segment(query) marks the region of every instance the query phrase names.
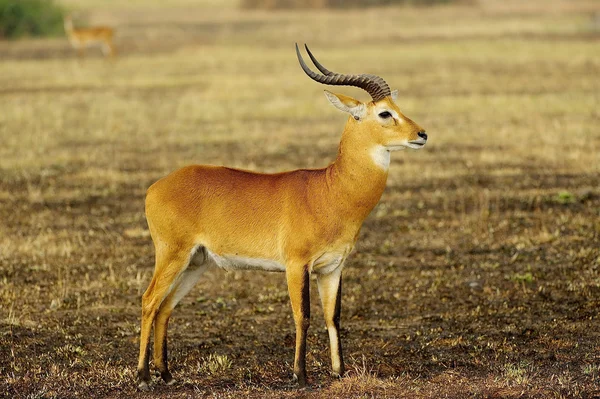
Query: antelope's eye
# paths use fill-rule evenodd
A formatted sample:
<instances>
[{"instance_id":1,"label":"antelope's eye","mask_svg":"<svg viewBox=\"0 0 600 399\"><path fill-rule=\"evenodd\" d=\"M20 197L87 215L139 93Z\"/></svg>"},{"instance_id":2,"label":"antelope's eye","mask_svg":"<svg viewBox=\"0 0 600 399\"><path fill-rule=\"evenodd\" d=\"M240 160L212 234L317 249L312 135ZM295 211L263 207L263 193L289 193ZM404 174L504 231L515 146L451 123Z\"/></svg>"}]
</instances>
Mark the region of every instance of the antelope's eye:
<instances>
[{"instance_id":1,"label":"antelope's eye","mask_svg":"<svg viewBox=\"0 0 600 399\"><path fill-rule=\"evenodd\" d=\"M384 118L382 119L386 119L392 117L391 113L387 111L382 111L384 112L379 113L379 117Z\"/></svg>"}]
</instances>

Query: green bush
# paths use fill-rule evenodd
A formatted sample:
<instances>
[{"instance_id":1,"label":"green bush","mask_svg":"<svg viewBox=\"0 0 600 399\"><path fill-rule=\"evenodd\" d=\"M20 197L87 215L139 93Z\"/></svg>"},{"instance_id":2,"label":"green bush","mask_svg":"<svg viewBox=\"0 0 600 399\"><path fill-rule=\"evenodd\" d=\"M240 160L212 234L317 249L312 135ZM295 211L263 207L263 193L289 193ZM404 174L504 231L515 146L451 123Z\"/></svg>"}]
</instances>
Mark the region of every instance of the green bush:
<instances>
[{"instance_id":1,"label":"green bush","mask_svg":"<svg viewBox=\"0 0 600 399\"><path fill-rule=\"evenodd\" d=\"M45 36L58 35L63 32L63 13L62 9L50 0L0 0L0 38L15 38L25 36Z\"/></svg>"}]
</instances>

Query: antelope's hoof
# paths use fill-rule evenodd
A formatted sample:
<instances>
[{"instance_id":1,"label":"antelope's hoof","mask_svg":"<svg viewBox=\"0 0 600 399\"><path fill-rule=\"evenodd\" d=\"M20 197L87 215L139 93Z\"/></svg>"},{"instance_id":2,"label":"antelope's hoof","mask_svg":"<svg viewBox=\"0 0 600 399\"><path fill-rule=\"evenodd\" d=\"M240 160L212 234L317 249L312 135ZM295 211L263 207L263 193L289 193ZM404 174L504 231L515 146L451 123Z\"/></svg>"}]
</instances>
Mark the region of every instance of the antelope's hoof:
<instances>
[{"instance_id":1,"label":"antelope's hoof","mask_svg":"<svg viewBox=\"0 0 600 399\"><path fill-rule=\"evenodd\" d=\"M340 370L332 370L330 373L331 377L340 379L344 377L345 373L344 369L343 368Z\"/></svg>"},{"instance_id":2,"label":"antelope's hoof","mask_svg":"<svg viewBox=\"0 0 600 399\"><path fill-rule=\"evenodd\" d=\"M145 381L141 381L140 383L139 381L138 388L140 390L146 392L150 391L150 388L147 382Z\"/></svg>"},{"instance_id":3,"label":"antelope's hoof","mask_svg":"<svg viewBox=\"0 0 600 399\"><path fill-rule=\"evenodd\" d=\"M175 383L175 379L174 379L169 371L164 371L166 372L162 372L160 375L162 379L166 384L167 385L172 385Z\"/></svg>"},{"instance_id":4,"label":"antelope's hoof","mask_svg":"<svg viewBox=\"0 0 600 399\"><path fill-rule=\"evenodd\" d=\"M305 388L307 385L306 378L305 376L301 376L299 377L295 372L293 375L293 380L296 381L297 384L299 388Z\"/></svg>"},{"instance_id":5,"label":"antelope's hoof","mask_svg":"<svg viewBox=\"0 0 600 399\"><path fill-rule=\"evenodd\" d=\"M150 389L149 385L150 379L150 375L148 370L147 368L145 369L139 369L137 373L138 389L142 390L143 391L149 391Z\"/></svg>"}]
</instances>

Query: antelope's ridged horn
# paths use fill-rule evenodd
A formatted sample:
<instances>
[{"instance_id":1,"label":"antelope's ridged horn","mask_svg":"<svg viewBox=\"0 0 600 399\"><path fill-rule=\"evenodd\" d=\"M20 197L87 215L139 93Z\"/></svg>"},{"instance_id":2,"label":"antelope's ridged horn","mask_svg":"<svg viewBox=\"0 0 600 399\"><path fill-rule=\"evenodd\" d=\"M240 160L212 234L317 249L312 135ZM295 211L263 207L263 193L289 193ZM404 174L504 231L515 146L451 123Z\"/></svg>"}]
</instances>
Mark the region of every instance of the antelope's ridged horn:
<instances>
[{"instance_id":1,"label":"antelope's ridged horn","mask_svg":"<svg viewBox=\"0 0 600 399\"><path fill-rule=\"evenodd\" d=\"M391 90L385 81L379 76L367 74L355 75L348 75L331 72L318 62L305 43L305 48L311 60L317 68L323 75L313 72L305 63L300 53L297 43L296 44L296 50L298 59L301 66L305 73L312 79L320 83L331 85L344 85L357 87L361 88L369 93L374 101L379 101L387 96L391 95Z\"/></svg>"}]
</instances>

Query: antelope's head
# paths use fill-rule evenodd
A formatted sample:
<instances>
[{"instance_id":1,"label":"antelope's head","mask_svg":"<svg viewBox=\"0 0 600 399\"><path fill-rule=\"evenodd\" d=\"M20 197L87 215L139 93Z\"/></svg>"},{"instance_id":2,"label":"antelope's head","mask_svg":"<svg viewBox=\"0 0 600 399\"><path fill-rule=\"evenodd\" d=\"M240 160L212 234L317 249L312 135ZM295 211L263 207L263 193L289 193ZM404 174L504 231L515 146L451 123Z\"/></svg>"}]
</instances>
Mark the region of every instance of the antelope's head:
<instances>
[{"instance_id":1,"label":"antelope's head","mask_svg":"<svg viewBox=\"0 0 600 399\"><path fill-rule=\"evenodd\" d=\"M71 14L66 14L63 19L65 30L69 30L73 28L73 25L72 18Z\"/></svg>"},{"instance_id":2,"label":"antelope's head","mask_svg":"<svg viewBox=\"0 0 600 399\"><path fill-rule=\"evenodd\" d=\"M407 148L418 149L422 148L427 142L427 135L424 129L407 117L403 115L396 103L398 90L391 91L386 82L378 76L365 74L357 75L348 75L331 72L317 61L305 44L306 52L322 75L311 71L304 61L296 44L297 55L302 68L308 76L317 82L330 85L353 86L361 88L370 94L373 101L365 103L348 96L325 91L326 96L335 107L350 114L353 118L355 124L361 125L359 130L364 134L369 134L368 140L377 145L383 146L386 150L391 151Z\"/></svg>"}]
</instances>

